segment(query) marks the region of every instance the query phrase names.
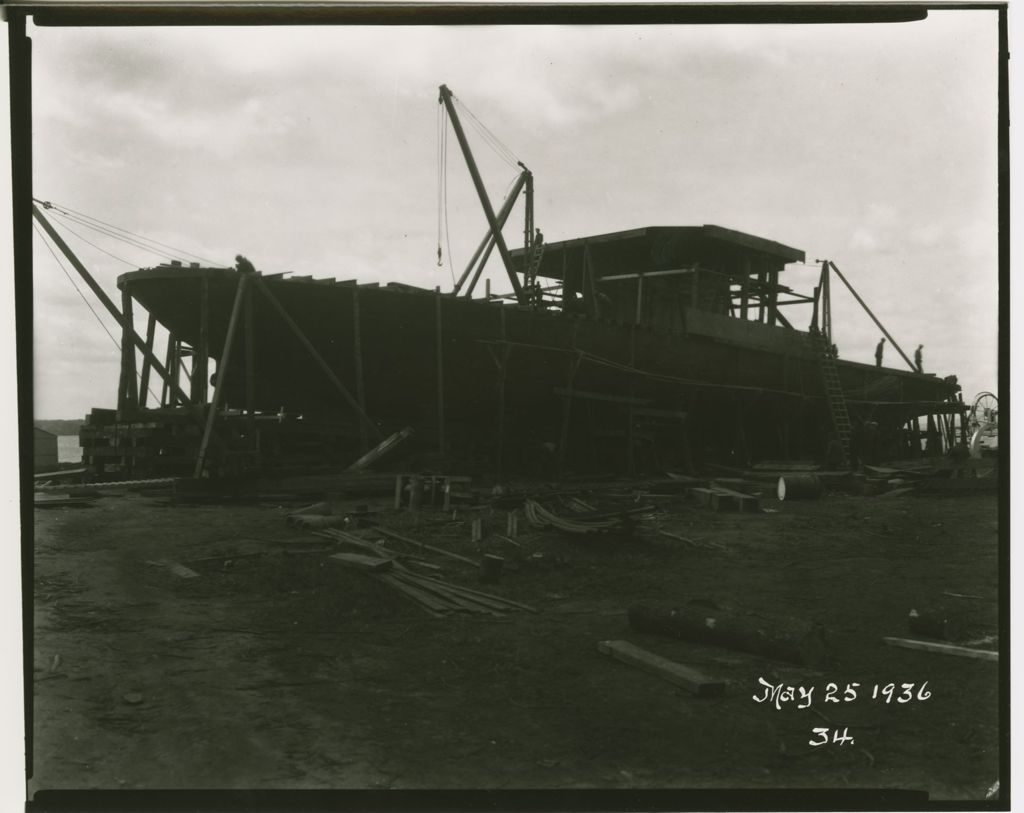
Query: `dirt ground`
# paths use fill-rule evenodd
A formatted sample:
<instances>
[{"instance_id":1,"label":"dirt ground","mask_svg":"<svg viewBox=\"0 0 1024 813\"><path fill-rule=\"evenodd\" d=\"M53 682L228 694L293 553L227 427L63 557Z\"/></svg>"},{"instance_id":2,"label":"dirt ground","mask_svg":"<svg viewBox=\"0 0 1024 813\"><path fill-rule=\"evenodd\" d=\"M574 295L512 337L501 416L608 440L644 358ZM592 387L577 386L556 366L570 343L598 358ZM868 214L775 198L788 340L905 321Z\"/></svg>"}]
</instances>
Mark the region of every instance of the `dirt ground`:
<instances>
[{"instance_id":1,"label":"dirt ground","mask_svg":"<svg viewBox=\"0 0 1024 813\"><path fill-rule=\"evenodd\" d=\"M93 507L35 511L34 775L28 791L41 789L794 788L895 788L925 790L935 799L983 799L1000 770L998 664L886 646L882 636L906 637L910 608L941 608L964 625L963 639L997 635L997 500L994 495L861 497L838 494L804 502L763 498L761 513L718 513L680 497L657 497L663 529L721 547L696 547L652 534L603 538L537 531L520 518L520 541L527 552L543 552L551 564L522 564L488 591L534 606L539 613L435 618L374 578L328 563L327 554L284 550L314 536L287 527L284 517L298 505L279 501L227 506L174 504L158 494L128 493L96 500ZM822 622L834 659L819 671L631 630L625 612L631 604L677 607L697 598L752 615ZM505 511L484 508L485 542L471 543L468 512L394 512L387 498L337 502L340 511L364 503L382 511L380 522L467 556L511 550L489 532L505 533ZM597 642L620 639L727 681L724 695L705 699L598 652ZM776 708L753 700L762 693L758 679L816 688L811 708ZM869 697L872 685L926 683L929 697L902 704ZM473 567L433 556L448 581L481 589ZM861 683L855 703L824 702L827 683ZM814 727L845 729L854 742L810 747ZM186 563L201 575L181 578L152 560Z\"/></svg>"}]
</instances>

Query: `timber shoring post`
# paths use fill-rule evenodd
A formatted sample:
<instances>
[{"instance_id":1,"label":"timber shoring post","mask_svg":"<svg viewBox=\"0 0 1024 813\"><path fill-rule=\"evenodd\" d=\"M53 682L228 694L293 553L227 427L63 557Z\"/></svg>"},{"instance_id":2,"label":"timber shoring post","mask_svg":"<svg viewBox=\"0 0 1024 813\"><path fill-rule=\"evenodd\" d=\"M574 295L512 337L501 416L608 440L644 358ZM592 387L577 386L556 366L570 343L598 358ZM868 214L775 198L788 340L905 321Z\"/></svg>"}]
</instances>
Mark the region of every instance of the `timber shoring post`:
<instances>
[{"instance_id":1,"label":"timber shoring post","mask_svg":"<svg viewBox=\"0 0 1024 813\"><path fill-rule=\"evenodd\" d=\"M435 290L436 355L437 403L437 420L438 448L439 454L443 456L445 452L444 409L444 377L443 354L442 298L439 285Z\"/></svg>"},{"instance_id":2,"label":"timber shoring post","mask_svg":"<svg viewBox=\"0 0 1024 813\"><path fill-rule=\"evenodd\" d=\"M226 385L231 352L240 312L246 289L246 284L249 278L248 273L242 273L239 280L226 333L223 351L218 364L216 384L214 388L213 397L208 409L207 418L197 458L193 476L196 480L202 475L209 441L221 397Z\"/></svg>"},{"instance_id":3,"label":"timber shoring post","mask_svg":"<svg viewBox=\"0 0 1024 813\"><path fill-rule=\"evenodd\" d=\"M168 333L167 344L165 354L165 367L170 375L172 371L172 363L175 340L173 334ZM166 377L162 383L160 402L160 406L168 406L169 389Z\"/></svg>"},{"instance_id":4,"label":"timber shoring post","mask_svg":"<svg viewBox=\"0 0 1024 813\"><path fill-rule=\"evenodd\" d=\"M134 412L138 407L138 392L137 388L135 348L130 336L134 332L133 321L133 300L127 284L122 287L122 312L123 316L121 348L122 352L121 375L123 395L123 399L119 399L119 409L128 412Z\"/></svg>"},{"instance_id":5,"label":"timber shoring post","mask_svg":"<svg viewBox=\"0 0 1024 813\"><path fill-rule=\"evenodd\" d=\"M253 290L252 286L247 285L245 290L244 307L244 357L246 432L251 450L256 451L258 447L257 439L255 409L255 336Z\"/></svg>"},{"instance_id":6,"label":"timber shoring post","mask_svg":"<svg viewBox=\"0 0 1024 813\"><path fill-rule=\"evenodd\" d=\"M506 404L506 374L508 362L511 351L511 345L507 343L506 311L503 303L499 306L500 328L500 339L502 343L502 355L500 365L500 376L498 388L498 402L497 453L496 460L497 476L499 480L503 477L505 416Z\"/></svg>"},{"instance_id":7,"label":"timber shoring post","mask_svg":"<svg viewBox=\"0 0 1024 813\"><path fill-rule=\"evenodd\" d=\"M571 341L571 348L574 354L570 358L562 423L558 449L558 479L561 480L565 460L573 395L573 386L575 378L584 354L577 348L577 337L579 324L579 320L574 320Z\"/></svg>"},{"instance_id":8,"label":"timber shoring post","mask_svg":"<svg viewBox=\"0 0 1024 813\"><path fill-rule=\"evenodd\" d=\"M365 401L365 393L361 337L361 318L358 285L352 288L353 312L352 316L353 332L353 348L356 385L356 399L360 409L365 413L366 408ZM361 451L364 455L369 449L369 440L365 423L361 421L359 422Z\"/></svg>"},{"instance_id":9,"label":"timber shoring post","mask_svg":"<svg viewBox=\"0 0 1024 813\"><path fill-rule=\"evenodd\" d=\"M202 405L208 402L209 358L209 280L204 276L200 282L199 347L193 349L193 371L191 383L192 397L193 404Z\"/></svg>"},{"instance_id":10,"label":"timber shoring post","mask_svg":"<svg viewBox=\"0 0 1024 813\"><path fill-rule=\"evenodd\" d=\"M155 335L156 318L154 314L150 313L148 317L146 339L146 346L148 353L144 354L139 391L139 408L142 409L146 406L151 365L150 363Z\"/></svg>"},{"instance_id":11,"label":"timber shoring post","mask_svg":"<svg viewBox=\"0 0 1024 813\"><path fill-rule=\"evenodd\" d=\"M856 291L851 284L833 262L828 261L829 266L835 272L850 291L859 304L860 304L896 350L906 362L912 371L917 371L916 367L903 351L886 329L873 313Z\"/></svg>"},{"instance_id":12,"label":"timber shoring post","mask_svg":"<svg viewBox=\"0 0 1024 813\"><path fill-rule=\"evenodd\" d=\"M633 406L631 405L626 407L627 421L626 441L627 447L627 474L632 477L635 473L634 426ZM629 336L629 366L631 370L635 368L635 354L636 326L631 324ZM629 396L631 400L635 397L635 373L630 373L629 380Z\"/></svg>"},{"instance_id":13,"label":"timber shoring post","mask_svg":"<svg viewBox=\"0 0 1024 813\"><path fill-rule=\"evenodd\" d=\"M384 439L380 429L370 419L313 345L299 326L287 312L262 278L257 275L254 280L259 290L276 311L351 408L355 411L360 420L364 422L374 438L378 440Z\"/></svg>"}]
</instances>

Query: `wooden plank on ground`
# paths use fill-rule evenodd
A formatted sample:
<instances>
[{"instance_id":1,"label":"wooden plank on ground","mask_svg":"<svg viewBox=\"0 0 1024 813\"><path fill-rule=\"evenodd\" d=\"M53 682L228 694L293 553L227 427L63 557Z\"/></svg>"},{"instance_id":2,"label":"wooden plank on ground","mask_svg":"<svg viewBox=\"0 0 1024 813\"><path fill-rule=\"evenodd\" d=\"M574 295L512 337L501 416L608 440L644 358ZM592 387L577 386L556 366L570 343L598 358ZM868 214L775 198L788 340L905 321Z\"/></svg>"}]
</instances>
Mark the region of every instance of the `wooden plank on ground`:
<instances>
[{"instance_id":1,"label":"wooden plank on ground","mask_svg":"<svg viewBox=\"0 0 1024 813\"><path fill-rule=\"evenodd\" d=\"M384 527L375 526L371 530L382 534L390 538L431 551L468 564L474 567L478 567L478 562L450 551L432 546L428 544L404 536Z\"/></svg>"},{"instance_id":2,"label":"wooden plank on ground","mask_svg":"<svg viewBox=\"0 0 1024 813\"><path fill-rule=\"evenodd\" d=\"M603 641L598 643L598 650L604 654L658 676L699 696L716 696L724 693L725 683L705 675L697 670L687 667L623 641Z\"/></svg>"},{"instance_id":3,"label":"wooden plank on ground","mask_svg":"<svg viewBox=\"0 0 1024 813\"><path fill-rule=\"evenodd\" d=\"M718 481L712 482L712 489L714 492L730 496L734 499L741 511L760 512L759 498L755 496L718 485Z\"/></svg>"},{"instance_id":4,"label":"wooden plank on ground","mask_svg":"<svg viewBox=\"0 0 1024 813\"><path fill-rule=\"evenodd\" d=\"M344 567L363 571L374 572L381 572L389 570L393 567L393 560L384 558L373 557L355 553L338 553L329 557L330 560Z\"/></svg>"},{"instance_id":5,"label":"wooden plank on ground","mask_svg":"<svg viewBox=\"0 0 1024 813\"><path fill-rule=\"evenodd\" d=\"M993 661L998 661L998 651L984 650L927 641L889 637L882 638L888 645L902 648L913 649L943 654Z\"/></svg>"}]
</instances>

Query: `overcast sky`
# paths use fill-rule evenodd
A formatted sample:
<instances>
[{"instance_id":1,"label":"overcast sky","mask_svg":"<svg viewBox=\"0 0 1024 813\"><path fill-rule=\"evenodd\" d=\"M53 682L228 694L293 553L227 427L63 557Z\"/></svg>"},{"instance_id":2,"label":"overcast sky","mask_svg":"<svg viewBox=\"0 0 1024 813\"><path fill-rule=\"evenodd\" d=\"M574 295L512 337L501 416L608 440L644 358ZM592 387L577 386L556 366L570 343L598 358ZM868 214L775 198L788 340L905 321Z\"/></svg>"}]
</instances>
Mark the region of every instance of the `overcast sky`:
<instances>
[{"instance_id":1,"label":"overcast sky","mask_svg":"<svg viewBox=\"0 0 1024 813\"><path fill-rule=\"evenodd\" d=\"M966 399L997 386L997 14L984 11L946 11L912 24L827 26L399 28L30 29L34 42L34 195L226 265L242 252L262 271L449 287L483 234L485 222L453 137L449 142L446 265L438 268L438 85L444 82L536 176L536 221L549 241L643 226L717 224L781 242L836 262L908 354L923 342L926 370L959 376ZM119 359L112 342L38 238L36 242L36 415L41 418L81 418L93 406L115 406ZM117 274L166 259L70 224L97 249L54 222L111 296ZM838 283L833 286L834 336L842 357L870 363L880 332ZM470 131L493 200L500 198L516 173ZM819 269L790 265L782 281L809 294ZM506 233L511 246L522 243L518 213ZM809 317L789 309L790 320L805 328ZM496 285L505 275L494 260L489 268ZM891 349L885 363L901 366Z\"/></svg>"}]
</instances>

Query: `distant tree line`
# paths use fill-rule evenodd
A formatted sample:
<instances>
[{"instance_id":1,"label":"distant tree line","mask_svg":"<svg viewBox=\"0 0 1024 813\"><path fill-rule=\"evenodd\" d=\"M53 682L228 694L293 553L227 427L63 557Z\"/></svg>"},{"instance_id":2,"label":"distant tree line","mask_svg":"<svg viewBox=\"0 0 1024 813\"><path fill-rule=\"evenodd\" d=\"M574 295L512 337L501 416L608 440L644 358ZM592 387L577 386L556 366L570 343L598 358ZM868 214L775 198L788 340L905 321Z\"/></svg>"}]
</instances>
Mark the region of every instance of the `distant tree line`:
<instances>
[{"instance_id":1,"label":"distant tree line","mask_svg":"<svg viewBox=\"0 0 1024 813\"><path fill-rule=\"evenodd\" d=\"M34 426L38 428L56 435L78 435L80 427L85 423L81 420L34 420Z\"/></svg>"}]
</instances>

